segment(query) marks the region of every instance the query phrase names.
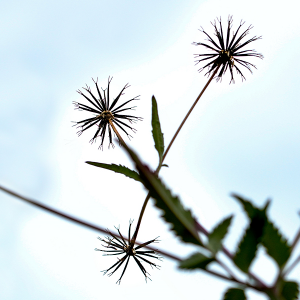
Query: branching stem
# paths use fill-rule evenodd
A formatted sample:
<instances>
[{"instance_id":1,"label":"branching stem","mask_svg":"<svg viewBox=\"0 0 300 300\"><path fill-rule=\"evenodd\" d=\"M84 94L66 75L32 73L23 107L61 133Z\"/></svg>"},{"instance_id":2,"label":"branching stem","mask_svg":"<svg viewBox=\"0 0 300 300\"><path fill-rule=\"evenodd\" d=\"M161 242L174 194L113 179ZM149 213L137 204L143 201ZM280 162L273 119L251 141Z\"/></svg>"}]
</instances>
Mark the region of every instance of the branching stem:
<instances>
[{"instance_id":1,"label":"branching stem","mask_svg":"<svg viewBox=\"0 0 300 300\"><path fill-rule=\"evenodd\" d=\"M205 272L219 278L224 279L224 280L233 282L243 286L248 286L246 287L251 288L255 290L263 290L261 289L256 287L246 282L241 281L237 279L230 277L228 277L224 275L214 271L206 269L206 270L203 271Z\"/></svg>"},{"instance_id":2,"label":"branching stem","mask_svg":"<svg viewBox=\"0 0 300 300\"><path fill-rule=\"evenodd\" d=\"M206 84L196 99L188 112L179 126L173 137L170 142L162 158L162 160L155 172L157 176L161 168L162 164L166 157L169 151L180 131L191 113L201 97L215 76L220 66L221 65L219 65L212 74L209 78L208 82ZM150 193L148 193L145 199L140 213L135 232L134 233L131 243L134 244L137 237L141 222L147 205L150 198Z\"/></svg>"},{"instance_id":3,"label":"branching stem","mask_svg":"<svg viewBox=\"0 0 300 300\"><path fill-rule=\"evenodd\" d=\"M28 198L16 193L15 192L0 185L0 190L23 201L39 208L64 219L83 226L105 234L110 234L110 233L116 236L121 238L118 233L110 231L104 228L99 226L83 220L58 210L34 200ZM147 245L147 246L144 247L147 248L156 252L164 256L177 261L181 261L181 259L177 256L173 254L167 252ZM124 235L123 237L125 240L130 241ZM144 243L138 242L135 244L140 245Z\"/></svg>"},{"instance_id":4,"label":"branching stem","mask_svg":"<svg viewBox=\"0 0 300 300\"><path fill-rule=\"evenodd\" d=\"M298 256L292 264L283 272L282 277L286 277L296 266L300 261L300 256Z\"/></svg>"},{"instance_id":5,"label":"branching stem","mask_svg":"<svg viewBox=\"0 0 300 300\"><path fill-rule=\"evenodd\" d=\"M262 288L268 288L266 284L254 274L252 272L248 271L249 276L255 280L260 286ZM198 221L196 224L198 231L202 233L206 236L210 235L209 234L209 233ZM228 249L224 246L222 246L222 250L225 255L232 261L233 261L233 256Z\"/></svg>"}]
</instances>

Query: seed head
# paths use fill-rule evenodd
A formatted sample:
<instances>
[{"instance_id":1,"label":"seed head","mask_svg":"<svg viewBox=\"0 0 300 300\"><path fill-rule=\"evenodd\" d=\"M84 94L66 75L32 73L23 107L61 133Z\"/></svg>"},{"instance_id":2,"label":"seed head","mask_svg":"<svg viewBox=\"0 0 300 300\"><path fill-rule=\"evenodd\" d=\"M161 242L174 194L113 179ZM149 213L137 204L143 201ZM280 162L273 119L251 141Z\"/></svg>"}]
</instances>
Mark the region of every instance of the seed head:
<instances>
[{"instance_id":1,"label":"seed head","mask_svg":"<svg viewBox=\"0 0 300 300\"><path fill-rule=\"evenodd\" d=\"M110 102L110 85L112 78L109 77L107 89L100 91L98 84L98 80L93 80L96 86L98 95L93 94L90 87L86 85L87 86L82 88L89 94L87 95L80 90L76 91L88 101L90 105L83 104L78 102L74 102L75 108L81 111L86 111L94 115L81 121L75 122L75 126L80 129L77 133L79 136L86 130L92 127L96 127L96 131L90 142L92 143L96 141L97 137L101 137L101 142L99 148L103 149L104 140L107 130L109 137L109 146L114 147L112 140L112 130L116 132L116 127L120 128L129 138L132 136L127 133L128 128L134 132L137 131L132 127L124 122L125 121L132 123L143 119L141 118L123 113L135 108L135 106L131 107L124 107L130 102L134 100L138 100L139 95L127 101L122 104L117 106L117 104L124 92L130 85L126 84L115 99Z\"/></svg>"},{"instance_id":2,"label":"seed head","mask_svg":"<svg viewBox=\"0 0 300 300\"><path fill-rule=\"evenodd\" d=\"M223 33L221 18L211 22L214 28L214 35L218 38L215 40L201 27L200 31L205 34L209 43L196 42L192 43L197 46L203 46L211 52L209 53L199 54L195 54L195 58L201 58L196 60L196 64L206 61L207 63L199 69L199 72L207 68L208 70L205 75L208 75L218 68L217 81L221 80L223 76L229 68L229 70L231 77L230 83L235 82L233 72L234 68L241 77L242 81L246 79L239 67L242 66L248 69L252 73L251 67L257 68L255 65L245 60L244 57L257 57L262 59L263 55L258 53L254 50L242 50L246 45L261 38L261 36L257 37L255 36L247 41L242 41L253 27L251 25L244 31L240 34L240 30L244 23L242 20L235 33L232 29L232 16L229 15L226 36Z\"/></svg>"},{"instance_id":3,"label":"seed head","mask_svg":"<svg viewBox=\"0 0 300 300\"><path fill-rule=\"evenodd\" d=\"M96 251L101 251L107 253L103 255L123 255L123 257L117 259L119 260L109 268L103 271L104 275L108 273L108 276L110 276L118 270L121 266L126 260L125 266L122 272L120 277L116 283L120 284L122 278L127 268L131 256L135 261L145 277L146 283L149 278L150 274L146 270L142 263L148 263L152 268L154 267L159 269L160 266L150 261L148 258L154 258L160 260L162 259L155 251L151 250L139 250L142 248L152 243L158 242L158 239L156 238L135 247L133 243L126 241L118 228L116 228L119 234L119 237L113 234L108 230L109 235L104 239L99 237L97 238L105 244L101 246L107 248L103 250L95 248ZM130 233L131 229L132 221L130 221L128 238L130 242ZM110 273L107 272L111 271Z\"/></svg>"}]
</instances>

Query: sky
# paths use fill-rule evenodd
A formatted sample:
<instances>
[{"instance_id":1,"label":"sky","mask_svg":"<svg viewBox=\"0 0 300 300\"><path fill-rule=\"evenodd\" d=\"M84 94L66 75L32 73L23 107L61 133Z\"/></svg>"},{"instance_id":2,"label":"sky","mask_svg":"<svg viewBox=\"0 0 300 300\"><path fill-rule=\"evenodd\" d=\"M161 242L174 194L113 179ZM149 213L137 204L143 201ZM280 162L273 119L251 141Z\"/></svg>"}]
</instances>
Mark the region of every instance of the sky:
<instances>
[{"instance_id":1,"label":"sky","mask_svg":"<svg viewBox=\"0 0 300 300\"><path fill-rule=\"evenodd\" d=\"M198 29L202 27L212 34L211 21L220 16L225 23L229 15L233 15L235 28L242 19L246 22L244 26L253 25L249 37L262 35L262 39L252 44L253 48L264 55L264 59L255 61L257 68L252 73L244 71L247 80L243 82L236 75L236 84L230 84L227 76L219 83L213 81L196 107L174 144L165 161L170 167L162 170L160 174L164 181L208 230L225 217L234 214L234 220L224 244L233 252L247 222L240 207L230 195L233 191L252 200L260 207L271 198L270 217L291 241L299 228L300 168L300 131L299 76L300 27L294 1L256 1L215 0L205 1L119 1L13 1L0 3L0 82L1 90L0 131L0 184L21 194L104 227L112 229L116 226L126 233L130 219L137 220L146 192L140 184L122 176L87 165L85 161L121 164L133 167L127 156L119 146L109 150L107 139L103 151L97 149L100 144L89 144L93 130L78 138L72 121L81 120L81 112L75 111L72 102L83 100L76 91L86 84L94 88L92 78L98 78L100 87L106 88L108 76L113 76L111 91L114 97L128 81L131 86L122 97L124 101L140 94L135 114L144 120L134 125L137 131L128 143L154 169L158 161L151 134L151 97L155 94L166 145L170 141L176 129L207 80L195 65L193 54L200 53L201 49L191 44L205 39ZM93 249L100 247L98 233L70 223L28 205L1 192L0 197L0 298L6 300L29 299L119 299L129 299L132 295L146 299L169 297L175 300L198 295L204 299L221 299L222 294L229 284L200 272L180 272L175 262L165 258L161 265L161 270L149 270L152 280L146 284L143 275L134 263L130 264L120 286L116 285L119 273L109 277L100 272L113 265L114 259L104 257ZM160 213L149 203L137 240L147 241L159 236L161 241L157 246L184 258L196 250L190 246L181 245L160 218ZM270 284L277 273L274 263L261 252L252 269ZM249 299L266 299L256 293L248 291ZM290 274L293 279L300 277L300 267Z\"/></svg>"}]
</instances>

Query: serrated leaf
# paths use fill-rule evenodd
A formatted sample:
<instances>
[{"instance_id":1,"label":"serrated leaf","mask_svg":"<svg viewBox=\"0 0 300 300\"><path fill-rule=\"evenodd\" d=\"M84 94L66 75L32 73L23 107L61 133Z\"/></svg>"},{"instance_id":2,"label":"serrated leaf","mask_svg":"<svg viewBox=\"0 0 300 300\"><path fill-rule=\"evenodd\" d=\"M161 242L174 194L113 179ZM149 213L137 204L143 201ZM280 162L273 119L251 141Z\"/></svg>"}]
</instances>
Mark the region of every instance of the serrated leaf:
<instances>
[{"instance_id":1,"label":"serrated leaf","mask_svg":"<svg viewBox=\"0 0 300 300\"><path fill-rule=\"evenodd\" d=\"M233 197L243 206L244 210L247 214L250 219L252 219L256 213L259 209L252 204L250 200L246 199L239 195L233 193L232 196Z\"/></svg>"},{"instance_id":2,"label":"serrated leaf","mask_svg":"<svg viewBox=\"0 0 300 300\"><path fill-rule=\"evenodd\" d=\"M121 165L111 164L107 164L95 162L87 161L86 163L94 166L109 170L113 171L117 173L122 174L128 177L137 181L141 181L139 174L137 172L130 169L126 167Z\"/></svg>"},{"instance_id":3,"label":"serrated leaf","mask_svg":"<svg viewBox=\"0 0 300 300\"><path fill-rule=\"evenodd\" d=\"M288 282L284 282L282 288L281 294L284 300L294 300L298 299L299 291L299 285L297 282L289 281Z\"/></svg>"},{"instance_id":4,"label":"serrated leaf","mask_svg":"<svg viewBox=\"0 0 300 300\"><path fill-rule=\"evenodd\" d=\"M279 231L274 225L272 222L268 221L265 226L264 229L264 234L262 239L262 243L264 247L265 247L268 254L269 255L275 260L279 267L281 267L286 263L290 256L291 252L291 247L288 245L287 240Z\"/></svg>"},{"instance_id":5,"label":"serrated leaf","mask_svg":"<svg viewBox=\"0 0 300 300\"><path fill-rule=\"evenodd\" d=\"M253 205L250 201L240 196L233 194L233 195L242 205L245 211L249 217L251 219L260 212L265 214L265 220L263 232L263 236L261 242L266 249L267 253L275 260L279 267L282 267L286 262L290 256L291 252L291 247L287 243L287 239L283 237L279 231L270 220L267 219L266 212L269 204L268 200L263 210L259 209Z\"/></svg>"},{"instance_id":6,"label":"serrated leaf","mask_svg":"<svg viewBox=\"0 0 300 300\"><path fill-rule=\"evenodd\" d=\"M164 151L164 143L163 132L162 134L159 118L157 104L157 102L154 96L152 96L152 133L155 145L155 147L158 153L160 163L161 163Z\"/></svg>"},{"instance_id":7,"label":"serrated leaf","mask_svg":"<svg viewBox=\"0 0 300 300\"><path fill-rule=\"evenodd\" d=\"M212 231L208 238L208 245L209 249L215 253L216 253L221 249L222 245L222 241L226 234L227 234L228 228L230 226L231 222L233 216L231 216L225 219L216 226Z\"/></svg>"},{"instance_id":8,"label":"serrated leaf","mask_svg":"<svg viewBox=\"0 0 300 300\"><path fill-rule=\"evenodd\" d=\"M246 297L243 289L233 288L229 288L224 295L223 300L246 300Z\"/></svg>"},{"instance_id":9,"label":"serrated leaf","mask_svg":"<svg viewBox=\"0 0 300 300\"><path fill-rule=\"evenodd\" d=\"M182 260L179 265L179 268L182 269L206 269L207 265L216 259L212 258L206 256L201 253L197 252L199 253L195 253L186 259Z\"/></svg>"},{"instance_id":10,"label":"serrated leaf","mask_svg":"<svg viewBox=\"0 0 300 300\"><path fill-rule=\"evenodd\" d=\"M147 166L143 164L135 153L123 143L124 150L125 149L135 163L136 167L139 172L142 181L144 185L149 191L151 196L154 200L156 206L164 212L162 216L165 220L167 222L171 224L171 230L185 242L194 244L199 245L203 245L198 234L196 227L196 222L192 215L190 210L185 209L181 203L178 197L172 195L170 191L152 171Z\"/></svg>"},{"instance_id":11,"label":"serrated leaf","mask_svg":"<svg viewBox=\"0 0 300 300\"><path fill-rule=\"evenodd\" d=\"M247 273L250 266L252 262L256 255L258 245L261 241L263 234L265 224L267 220L266 218L265 211L257 210L253 215L252 219L249 226L246 230L244 235L239 245L233 260L236 265L243 271Z\"/></svg>"}]
</instances>

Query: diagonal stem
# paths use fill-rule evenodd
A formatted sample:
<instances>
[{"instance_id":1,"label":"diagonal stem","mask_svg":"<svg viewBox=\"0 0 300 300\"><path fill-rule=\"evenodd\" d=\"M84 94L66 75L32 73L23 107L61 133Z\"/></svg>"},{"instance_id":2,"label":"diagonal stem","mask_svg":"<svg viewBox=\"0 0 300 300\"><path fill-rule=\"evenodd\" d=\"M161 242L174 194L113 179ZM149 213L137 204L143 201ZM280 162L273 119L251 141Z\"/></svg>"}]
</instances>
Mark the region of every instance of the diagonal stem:
<instances>
[{"instance_id":1,"label":"diagonal stem","mask_svg":"<svg viewBox=\"0 0 300 300\"><path fill-rule=\"evenodd\" d=\"M163 156L162 161L163 162L169 151L176 138L180 131L183 126L191 113L201 97L211 82L215 76L217 72L220 67L220 64L215 70L210 77L208 81L198 96L188 112L178 128L172 139L167 148Z\"/></svg>"},{"instance_id":2,"label":"diagonal stem","mask_svg":"<svg viewBox=\"0 0 300 300\"><path fill-rule=\"evenodd\" d=\"M203 94L215 76L217 72L220 67L220 64L215 70L210 77L208 81L198 96L188 112L175 133L165 152L164 153L162 160L155 172L157 176L161 168L162 164L168 153L176 138L186 121L196 105ZM148 202L150 198L150 193L148 193L143 204L138 221L135 232L131 240L131 244L134 245L134 242L135 243L140 226L142 218L146 208ZM267 287L265 283L261 281L258 277L251 272L249 272L249 276L250 276L258 283L259 283L262 288L266 288ZM202 225L197 222L197 226L199 230L207 236L209 235L209 233ZM233 259L233 255L223 246L222 250L226 256L232 260ZM296 238L300 238L300 230L299 232L299 233ZM229 274L232 276L230 272Z\"/></svg>"},{"instance_id":3,"label":"diagonal stem","mask_svg":"<svg viewBox=\"0 0 300 300\"><path fill-rule=\"evenodd\" d=\"M260 279L254 274L250 271L248 273L250 277L251 277L258 283L259 283L262 288L267 288L267 285ZM208 237L209 235L209 233L197 220L196 224L198 231L203 233L204 235ZM232 261L233 261L233 256L226 247L222 246L222 250L225 255Z\"/></svg>"},{"instance_id":4,"label":"diagonal stem","mask_svg":"<svg viewBox=\"0 0 300 300\"><path fill-rule=\"evenodd\" d=\"M300 254L293 263L283 272L282 277L286 277L295 267L300 261Z\"/></svg>"},{"instance_id":5,"label":"diagonal stem","mask_svg":"<svg viewBox=\"0 0 300 300\"><path fill-rule=\"evenodd\" d=\"M291 250L292 252L295 248L300 239L300 228L296 235L296 237L295 237L291 246Z\"/></svg>"},{"instance_id":6,"label":"diagonal stem","mask_svg":"<svg viewBox=\"0 0 300 300\"><path fill-rule=\"evenodd\" d=\"M218 66L215 70L210 77L208 81L196 99L188 112L179 126L168 146L162 158L162 160L157 168L155 172L157 176L161 168L162 164L166 157L169 151L180 131L191 113L201 97L215 76L217 72L220 67L220 65L218 65ZM146 208L148 202L150 198L150 193L148 193L145 199L140 213L135 232L132 238L131 243L134 244L139 230L142 218Z\"/></svg>"},{"instance_id":7,"label":"diagonal stem","mask_svg":"<svg viewBox=\"0 0 300 300\"><path fill-rule=\"evenodd\" d=\"M0 186L0 190L1 190L17 198L46 211L60 217L89 228L106 234L107 230L103 228L80 219L73 217L73 216L52 208L51 207L30 199L22 196L4 187ZM214 77L219 67L217 67L200 93L192 106L183 120L176 132L167 148L163 157L162 162L163 162L172 145L180 131L193 109L208 86ZM131 240L134 244L142 244L136 241L137 236L143 215L148 202L150 198L150 194L148 193L143 205L135 232ZM148 249L154 250L158 253L175 260L181 260L176 255L171 254L164 251L155 249L150 246L147 246ZM111 120L109 120L109 124L117 136L120 142L126 144L125 142L119 133ZM155 173L158 174L162 165L160 164ZM114 234L118 236L115 232Z\"/></svg>"},{"instance_id":8,"label":"diagonal stem","mask_svg":"<svg viewBox=\"0 0 300 300\"><path fill-rule=\"evenodd\" d=\"M111 233L116 236L120 237L118 233L109 231L106 229L97 225L91 223L75 217L71 215L50 207L50 206L43 204L42 203L28 198L16 193L15 192L0 185L0 190L25 202L37 207L41 209L64 219L85 227L86 227L105 234ZM144 247L154 251L164 256L177 261L182 261L180 260L182 259L175 255L159 249L146 245L148 246L144 246ZM145 244L140 242L136 242L136 244L140 245ZM128 242L128 238L124 237Z\"/></svg>"},{"instance_id":9,"label":"diagonal stem","mask_svg":"<svg viewBox=\"0 0 300 300\"><path fill-rule=\"evenodd\" d=\"M117 136L121 144L124 143L126 145L125 141L123 139L114 125L111 119L109 119L109 123L113 130Z\"/></svg>"}]
</instances>

